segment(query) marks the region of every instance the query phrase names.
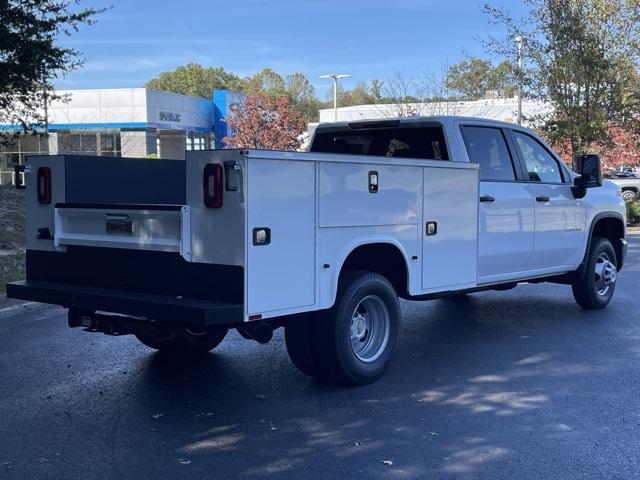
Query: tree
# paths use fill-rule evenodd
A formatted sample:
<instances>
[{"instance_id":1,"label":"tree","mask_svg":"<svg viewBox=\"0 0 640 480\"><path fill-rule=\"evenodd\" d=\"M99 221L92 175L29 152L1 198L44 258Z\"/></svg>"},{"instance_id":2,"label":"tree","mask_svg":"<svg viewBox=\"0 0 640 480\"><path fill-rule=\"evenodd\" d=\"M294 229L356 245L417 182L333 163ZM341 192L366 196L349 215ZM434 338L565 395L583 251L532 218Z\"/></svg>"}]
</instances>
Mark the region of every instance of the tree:
<instances>
[{"instance_id":1,"label":"tree","mask_svg":"<svg viewBox=\"0 0 640 480\"><path fill-rule=\"evenodd\" d=\"M291 99L295 103L304 100L314 99L315 95L315 89L303 73L297 72L287 76L285 82L285 92Z\"/></svg>"},{"instance_id":2,"label":"tree","mask_svg":"<svg viewBox=\"0 0 640 480\"><path fill-rule=\"evenodd\" d=\"M340 103L341 106L366 105L376 103L373 97L370 93L370 89L366 82L358 82L353 89L341 92Z\"/></svg>"},{"instance_id":3,"label":"tree","mask_svg":"<svg viewBox=\"0 0 640 480\"><path fill-rule=\"evenodd\" d=\"M295 109L304 117L307 122L317 121L318 116L318 112L321 107L321 102L315 96L315 89L303 73L296 72L287 76L285 80L285 92L291 99Z\"/></svg>"},{"instance_id":4,"label":"tree","mask_svg":"<svg viewBox=\"0 0 640 480\"><path fill-rule=\"evenodd\" d=\"M603 165L608 168L612 168L619 169L626 166L640 166L640 152L638 148L640 144L640 139L638 133L619 126L611 126L609 130L609 136L613 145L595 145L595 150L601 153Z\"/></svg>"},{"instance_id":5,"label":"tree","mask_svg":"<svg viewBox=\"0 0 640 480\"><path fill-rule=\"evenodd\" d=\"M74 9L80 1L58 0L5 0L0 3L0 82L0 123L20 125L24 131L33 130L35 126L44 124L46 120L41 112L47 97L53 96L48 91L52 89L52 80L77 68L83 63L77 50L60 46L59 41L61 35L70 35L78 30L81 24L94 24L96 15L105 10L92 8Z\"/></svg>"},{"instance_id":6,"label":"tree","mask_svg":"<svg viewBox=\"0 0 640 480\"><path fill-rule=\"evenodd\" d=\"M383 93L382 95L383 82L378 79L373 79L371 82L371 88L370 86L371 95L373 102L377 104L383 102Z\"/></svg>"},{"instance_id":7,"label":"tree","mask_svg":"<svg viewBox=\"0 0 640 480\"><path fill-rule=\"evenodd\" d=\"M259 93L261 94L246 96L241 105L232 108L232 114L227 119L228 126L234 134L223 139L224 143L230 148L250 148L280 150L297 150L301 145L301 137L306 130L306 122L302 116L293 106L291 99L287 96L276 96Z\"/></svg>"},{"instance_id":8,"label":"tree","mask_svg":"<svg viewBox=\"0 0 640 480\"><path fill-rule=\"evenodd\" d=\"M566 140L571 144L571 154L584 153L598 144L612 144L611 127L615 126L637 132L640 109L640 91L637 71L640 58L640 2L633 0L527 0L531 10L524 18L515 19L505 10L487 5L484 11L489 15L491 22L504 25L508 31L505 40L490 40L485 43L491 52L506 57L515 66L517 56L515 39L519 36L524 38L524 56L526 60L522 69L516 69L516 75L522 80L525 96L551 105L548 113L529 118L553 143L560 144Z\"/></svg>"},{"instance_id":9,"label":"tree","mask_svg":"<svg viewBox=\"0 0 640 480\"><path fill-rule=\"evenodd\" d=\"M506 60L494 67L490 61L476 58L464 59L458 63L450 66L447 73L446 80L447 87L451 90L455 91L461 99L468 100L477 100L485 97L488 92L493 92L501 97L512 96L516 90L515 86L516 84L513 73L513 69L510 62Z\"/></svg>"},{"instance_id":10,"label":"tree","mask_svg":"<svg viewBox=\"0 0 640 480\"><path fill-rule=\"evenodd\" d=\"M204 98L210 98L214 90L225 89L236 91L244 91L246 88L246 82L236 75L227 71L221 67L205 67L196 63L190 63L186 65L177 67L175 70L161 73L156 77L146 82L145 86L148 88Z\"/></svg>"},{"instance_id":11,"label":"tree","mask_svg":"<svg viewBox=\"0 0 640 480\"><path fill-rule=\"evenodd\" d=\"M264 93L270 95L285 95L285 84L284 80L280 74L270 68L265 68L248 79L248 93L255 94Z\"/></svg>"},{"instance_id":12,"label":"tree","mask_svg":"<svg viewBox=\"0 0 640 480\"><path fill-rule=\"evenodd\" d=\"M394 110L391 115L401 117L409 116L456 115L458 106L455 98L451 95L446 79L450 68L443 66L440 72L430 73L425 73L417 77L408 77L401 72L397 71L387 79L382 88L384 92L383 102L394 105Z\"/></svg>"}]
</instances>

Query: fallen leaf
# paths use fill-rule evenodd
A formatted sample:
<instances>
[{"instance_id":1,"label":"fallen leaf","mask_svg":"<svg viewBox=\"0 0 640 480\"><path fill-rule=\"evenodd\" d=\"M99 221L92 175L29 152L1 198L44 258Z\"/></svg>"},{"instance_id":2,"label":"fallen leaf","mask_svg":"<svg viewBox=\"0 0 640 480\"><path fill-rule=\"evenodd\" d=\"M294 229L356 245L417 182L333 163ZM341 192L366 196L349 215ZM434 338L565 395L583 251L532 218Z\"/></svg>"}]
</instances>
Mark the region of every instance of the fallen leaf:
<instances>
[{"instance_id":1,"label":"fallen leaf","mask_svg":"<svg viewBox=\"0 0 640 480\"><path fill-rule=\"evenodd\" d=\"M383 460L382 463L386 466L391 466L393 465L393 461L389 460Z\"/></svg>"},{"instance_id":2,"label":"fallen leaf","mask_svg":"<svg viewBox=\"0 0 640 480\"><path fill-rule=\"evenodd\" d=\"M164 414L162 413L156 413L158 414L154 414L150 416L154 419L158 419L164 416Z\"/></svg>"}]
</instances>

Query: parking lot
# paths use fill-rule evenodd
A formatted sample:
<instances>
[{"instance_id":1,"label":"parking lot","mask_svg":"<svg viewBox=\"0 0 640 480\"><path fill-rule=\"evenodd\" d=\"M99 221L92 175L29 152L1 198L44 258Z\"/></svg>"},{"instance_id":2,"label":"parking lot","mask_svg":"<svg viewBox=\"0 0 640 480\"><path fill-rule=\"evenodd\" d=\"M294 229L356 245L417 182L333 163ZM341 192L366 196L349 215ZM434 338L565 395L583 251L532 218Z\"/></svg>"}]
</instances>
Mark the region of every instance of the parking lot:
<instances>
[{"instance_id":1,"label":"parking lot","mask_svg":"<svg viewBox=\"0 0 640 480\"><path fill-rule=\"evenodd\" d=\"M308 379L290 364L280 331L266 347L242 339L234 331L217 350L197 363L177 363L154 353L130 337L114 338L67 328L65 310L47 306L6 303L0 315L0 479L79 478L392 478L637 478L640 474L640 296L640 236L630 237L630 253L611 306L603 311L583 312L574 304L569 287L545 284L522 286L507 292L486 292L462 298L421 303L403 302L404 330L392 368L381 381L358 389L329 386Z\"/></svg>"}]
</instances>

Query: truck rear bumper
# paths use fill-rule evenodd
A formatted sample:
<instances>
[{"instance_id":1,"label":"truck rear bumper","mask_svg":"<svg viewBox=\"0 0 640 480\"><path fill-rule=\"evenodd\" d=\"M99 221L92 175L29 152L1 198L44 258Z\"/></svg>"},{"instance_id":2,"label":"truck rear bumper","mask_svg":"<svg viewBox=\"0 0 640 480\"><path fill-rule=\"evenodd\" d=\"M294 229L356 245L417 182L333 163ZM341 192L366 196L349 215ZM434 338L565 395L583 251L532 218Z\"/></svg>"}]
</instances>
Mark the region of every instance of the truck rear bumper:
<instances>
[{"instance_id":1,"label":"truck rear bumper","mask_svg":"<svg viewBox=\"0 0 640 480\"><path fill-rule=\"evenodd\" d=\"M175 326L196 327L204 327L216 325L229 325L243 322L243 306L240 304L192 298L186 298L153 293L135 292L58 283L26 280L7 284L7 297L58 305L68 308L115 313L131 316L142 317L156 323Z\"/></svg>"}]
</instances>

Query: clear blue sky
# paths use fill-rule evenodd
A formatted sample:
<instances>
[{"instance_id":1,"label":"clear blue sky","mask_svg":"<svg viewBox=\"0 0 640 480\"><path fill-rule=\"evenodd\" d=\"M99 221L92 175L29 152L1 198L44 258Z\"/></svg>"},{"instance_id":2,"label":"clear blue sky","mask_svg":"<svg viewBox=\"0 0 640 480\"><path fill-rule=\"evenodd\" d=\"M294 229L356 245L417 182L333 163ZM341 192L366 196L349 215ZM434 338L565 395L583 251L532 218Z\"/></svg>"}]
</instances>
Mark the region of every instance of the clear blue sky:
<instances>
[{"instance_id":1,"label":"clear blue sky","mask_svg":"<svg viewBox=\"0 0 640 480\"><path fill-rule=\"evenodd\" d=\"M86 61L82 68L56 83L58 88L96 88L141 86L158 73L189 62L197 62L207 66L221 66L242 76L250 75L267 66L285 74L301 71L312 81L320 98L326 98L330 81L317 78L324 73L348 73L354 75L343 84L350 89L356 82L388 77L396 70L408 76L440 71L444 65L456 62L466 53L472 55L483 55L479 38L505 35L500 28L490 24L482 11L482 5L487 1L494 5L501 5L520 15L526 11L522 0L365 0L360 1L342 0L309 1L303 0L90 0L86 5L105 6L110 4L114 7L98 17L98 24L82 27L80 32L63 40L64 44L81 51Z\"/></svg>"}]
</instances>

